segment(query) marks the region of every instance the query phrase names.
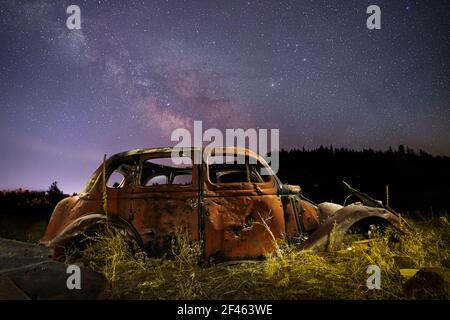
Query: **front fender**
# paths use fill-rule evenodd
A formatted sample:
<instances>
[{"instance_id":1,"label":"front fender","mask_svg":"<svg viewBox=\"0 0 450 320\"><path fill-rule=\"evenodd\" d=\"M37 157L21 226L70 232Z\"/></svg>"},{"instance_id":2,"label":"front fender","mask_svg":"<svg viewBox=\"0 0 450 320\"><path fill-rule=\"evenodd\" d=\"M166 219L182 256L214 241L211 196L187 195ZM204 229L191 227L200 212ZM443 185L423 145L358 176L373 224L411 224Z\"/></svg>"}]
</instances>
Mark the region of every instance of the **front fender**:
<instances>
[{"instance_id":1,"label":"front fender","mask_svg":"<svg viewBox=\"0 0 450 320\"><path fill-rule=\"evenodd\" d=\"M42 241L41 244L47 247L52 248L62 247L69 241L80 235L102 231L107 222L112 227L120 231L127 241L133 240L141 247L143 247L143 242L138 232L132 224L119 216L107 216L102 213L92 213L79 217L67 226L55 237L49 241Z\"/></svg>"},{"instance_id":2,"label":"front fender","mask_svg":"<svg viewBox=\"0 0 450 320\"><path fill-rule=\"evenodd\" d=\"M333 233L333 242L336 247L339 247L342 243L345 235L352 225L364 219L371 218L378 218L384 220L389 224L400 230L400 220L396 215L383 208L378 208L366 206L358 204L351 204L337 211L315 230L307 241L303 243L302 248L305 249L326 250L330 242L330 237Z\"/></svg>"},{"instance_id":3,"label":"front fender","mask_svg":"<svg viewBox=\"0 0 450 320\"><path fill-rule=\"evenodd\" d=\"M47 242L55 237L68 225L73 214L73 209L79 205L80 201L80 195L75 196L67 197L58 202L53 211L43 237L40 242Z\"/></svg>"}]
</instances>

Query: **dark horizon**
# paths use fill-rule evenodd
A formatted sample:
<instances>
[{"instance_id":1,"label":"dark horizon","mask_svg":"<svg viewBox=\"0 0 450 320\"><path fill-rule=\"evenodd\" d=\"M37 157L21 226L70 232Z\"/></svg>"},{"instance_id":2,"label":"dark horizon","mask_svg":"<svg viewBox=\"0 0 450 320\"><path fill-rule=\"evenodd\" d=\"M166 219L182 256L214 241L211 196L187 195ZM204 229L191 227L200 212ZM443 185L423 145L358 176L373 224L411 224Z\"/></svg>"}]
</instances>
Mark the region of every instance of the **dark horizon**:
<instances>
[{"instance_id":1,"label":"dark horizon","mask_svg":"<svg viewBox=\"0 0 450 320\"><path fill-rule=\"evenodd\" d=\"M321 145L314 148L305 148L304 146L300 147L280 150L280 154L293 152L308 153L313 153L321 151L326 152L332 150L337 153L342 152L353 154L364 154L370 153L386 155L391 152L396 155L400 153L416 157L425 156L434 159L444 159L450 162L450 156L444 155L434 155L421 149L415 150L405 145L402 144L396 147L391 146L384 150L367 148L359 150L342 147L332 146L333 145L325 146ZM82 173L86 177L85 181L81 182L77 188L68 190L64 188L65 183L61 183L62 179L57 178L53 181L49 181L47 185L42 185L41 187L37 187L28 188L23 186L19 186L10 188L0 188L0 191L20 191L18 190L34 192L32 191L42 192L47 191L50 186L53 182L57 182L59 189L65 194L71 195L72 194L81 192L87 182L88 179L91 175L102 163L103 155L101 155L97 164L93 166L91 171L87 171ZM285 169L283 158L280 158L280 172L285 172L292 168ZM288 176L284 174L283 178L287 180L281 182L289 182ZM312 171L317 170L317 168L313 166ZM122 150L116 153L124 152L128 150ZM109 157L114 154L111 154L106 156ZM316 178L320 181L320 176ZM384 178L388 179L388 175ZM333 161L329 159L326 161Z\"/></svg>"},{"instance_id":2,"label":"dark horizon","mask_svg":"<svg viewBox=\"0 0 450 320\"><path fill-rule=\"evenodd\" d=\"M450 18L450 3L446 1L381 0L376 3L381 9L381 30L370 30L366 28L367 8L373 2L354 0L337 3L329 1L151 1L23 1L0 1L0 147L2 151L0 178L0 189L24 188L32 190L46 188L55 180L66 193L79 192L91 174L100 164L104 153L109 155L138 147L174 146L169 134L176 128L191 128L194 120L202 120L205 128L251 128L280 129L280 148L312 148L331 145L358 150L367 149L386 150L401 144L436 155L450 156L450 41L448 29ZM67 6L77 4L81 10L81 30L69 30L66 26Z\"/></svg>"}]
</instances>

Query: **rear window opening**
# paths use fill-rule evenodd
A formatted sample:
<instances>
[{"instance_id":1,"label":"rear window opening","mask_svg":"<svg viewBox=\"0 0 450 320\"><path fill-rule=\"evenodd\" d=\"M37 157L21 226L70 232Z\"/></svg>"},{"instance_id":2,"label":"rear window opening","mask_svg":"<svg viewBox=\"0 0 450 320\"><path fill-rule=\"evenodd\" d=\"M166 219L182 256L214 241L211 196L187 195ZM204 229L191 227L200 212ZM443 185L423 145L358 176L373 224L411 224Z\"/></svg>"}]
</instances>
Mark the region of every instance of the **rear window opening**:
<instances>
[{"instance_id":1,"label":"rear window opening","mask_svg":"<svg viewBox=\"0 0 450 320\"><path fill-rule=\"evenodd\" d=\"M209 180L213 183L217 184L228 183L263 183L271 181L271 177L266 175L261 175L260 173L263 166L257 159L246 156L246 157L234 155L227 155L223 156L213 156L208 159L208 170Z\"/></svg>"}]
</instances>

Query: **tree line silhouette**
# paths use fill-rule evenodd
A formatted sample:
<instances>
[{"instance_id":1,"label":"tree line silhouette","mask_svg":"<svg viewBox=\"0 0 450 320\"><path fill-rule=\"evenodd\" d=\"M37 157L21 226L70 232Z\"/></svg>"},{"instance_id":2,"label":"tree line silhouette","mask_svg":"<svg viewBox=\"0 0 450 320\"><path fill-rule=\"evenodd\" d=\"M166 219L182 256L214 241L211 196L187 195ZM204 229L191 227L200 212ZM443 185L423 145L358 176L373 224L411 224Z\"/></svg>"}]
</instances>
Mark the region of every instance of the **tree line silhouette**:
<instances>
[{"instance_id":1,"label":"tree line silhouette","mask_svg":"<svg viewBox=\"0 0 450 320\"><path fill-rule=\"evenodd\" d=\"M376 151L369 149L358 151L342 148L326 147L322 146L311 150L300 149L280 150L280 167L277 174L283 183L296 184L301 186L303 195L316 202L331 201L341 204L348 203L355 199L346 199L351 194L341 181L345 181L358 190L364 192L377 199L386 202L388 189L389 205L396 210L406 212L419 212L426 215L433 214L438 214L442 211L450 212L450 157L440 156L433 156L422 150L417 152L401 144L396 150L390 148L386 151ZM40 216L49 218L56 204L66 196L58 187L55 181L46 191L36 191L22 190L0 191L0 213Z\"/></svg>"},{"instance_id":2,"label":"tree line silhouette","mask_svg":"<svg viewBox=\"0 0 450 320\"><path fill-rule=\"evenodd\" d=\"M391 147L386 151L376 151L369 149L358 151L341 148L326 147L322 146L312 150L298 149L284 150L280 151L280 167L278 175L284 183L297 184L302 187L302 193L307 197L316 202L331 201L342 204L350 193L341 181L345 181L358 190L366 193L375 198L386 202L388 189L389 204L392 208L405 212L420 212L424 214L438 214L442 211L450 212L450 157L440 156L433 156L422 150L417 152L401 144L395 151Z\"/></svg>"},{"instance_id":3,"label":"tree line silhouette","mask_svg":"<svg viewBox=\"0 0 450 320\"><path fill-rule=\"evenodd\" d=\"M38 217L49 218L54 208L59 201L68 196L69 195L63 193L59 188L55 180L46 191L33 191L20 189L14 190L6 190L0 191L0 214L9 214L22 215L25 217Z\"/></svg>"}]
</instances>

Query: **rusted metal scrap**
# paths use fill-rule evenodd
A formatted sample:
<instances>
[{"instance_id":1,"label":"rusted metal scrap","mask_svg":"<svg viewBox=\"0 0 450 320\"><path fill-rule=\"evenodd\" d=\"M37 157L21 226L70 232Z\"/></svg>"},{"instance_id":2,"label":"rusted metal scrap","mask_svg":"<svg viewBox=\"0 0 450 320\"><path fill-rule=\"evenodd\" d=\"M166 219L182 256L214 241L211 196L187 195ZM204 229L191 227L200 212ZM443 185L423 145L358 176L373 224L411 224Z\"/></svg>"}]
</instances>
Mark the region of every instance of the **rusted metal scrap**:
<instances>
[{"instance_id":1,"label":"rusted metal scrap","mask_svg":"<svg viewBox=\"0 0 450 320\"><path fill-rule=\"evenodd\" d=\"M213 257L231 259L258 257L273 251L277 246L274 240L280 242L295 238L307 239L303 244L304 248L326 249L331 231L335 232L334 245L339 246L345 234L356 224L369 226L375 223L399 225L399 218L391 209L378 205L352 204L345 207L330 203L315 204L303 197L299 186L283 184L260 155L244 148L219 148L207 150L197 148L185 149L160 148L156 149L138 149L114 155L105 161L104 178L102 165L93 173L82 193L62 200L55 208L41 244L54 249L63 248L68 242L81 235L98 230L108 221L128 239L135 242L151 255L157 255L168 251L171 241L181 229L188 232L191 241L202 241L204 258ZM219 154L237 158L245 157L245 164L213 163L212 158ZM159 160L168 160L174 153L190 160L191 165L177 165ZM106 188L107 202L105 215L102 198L103 180L107 181ZM265 168L272 175L260 176L260 168ZM208 161L196 165L194 160L204 157ZM114 183L108 181L115 175L120 178Z\"/></svg>"}]
</instances>

